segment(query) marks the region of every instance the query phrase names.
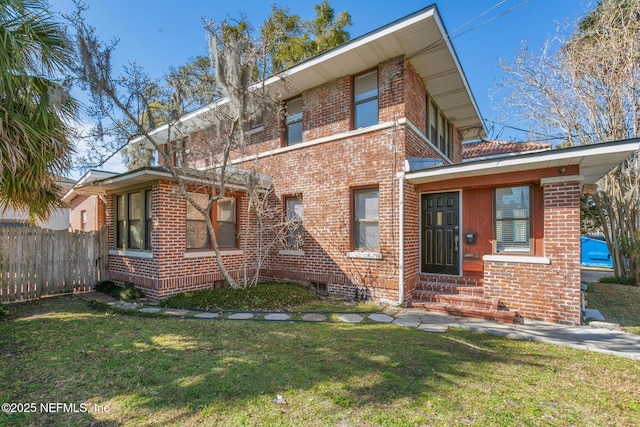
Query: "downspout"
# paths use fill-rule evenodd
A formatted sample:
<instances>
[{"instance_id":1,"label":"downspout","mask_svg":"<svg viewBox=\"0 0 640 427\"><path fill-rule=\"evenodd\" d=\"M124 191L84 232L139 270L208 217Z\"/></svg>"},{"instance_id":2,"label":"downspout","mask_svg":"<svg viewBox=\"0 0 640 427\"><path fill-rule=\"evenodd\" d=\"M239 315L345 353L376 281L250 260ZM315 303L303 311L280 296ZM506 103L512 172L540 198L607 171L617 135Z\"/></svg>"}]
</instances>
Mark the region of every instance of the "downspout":
<instances>
[{"instance_id":1,"label":"downspout","mask_svg":"<svg viewBox=\"0 0 640 427\"><path fill-rule=\"evenodd\" d=\"M381 302L395 306L401 306L404 302L404 269L405 271L404 262L404 191L405 169L405 165L403 165L402 171L397 174L399 191L399 202L398 211L399 209L398 232L399 241L398 250L398 259L399 291L398 300L396 301L385 299L380 299Z\"/></svg>"}]
</instances>

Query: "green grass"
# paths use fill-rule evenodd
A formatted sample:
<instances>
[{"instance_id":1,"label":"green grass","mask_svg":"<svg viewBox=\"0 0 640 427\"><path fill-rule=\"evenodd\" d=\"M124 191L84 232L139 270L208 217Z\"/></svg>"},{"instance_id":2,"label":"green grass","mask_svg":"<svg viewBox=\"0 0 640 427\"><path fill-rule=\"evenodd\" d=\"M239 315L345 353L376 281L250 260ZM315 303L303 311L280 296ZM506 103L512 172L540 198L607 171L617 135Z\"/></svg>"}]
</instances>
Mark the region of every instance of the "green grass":
<instances>
[{"instance_id":1,"label":"green grass","mask_svg":"<svg viewBox=\"0 0 640 427\"><path fill-rule=\"evenodd\" d=\"M175 308L192 308L208 310L241 310L264 311L322 311L333 312L358 311L369 312L376 311L381 308L374 304L348 304L343 301L328 297L321 297L307 287L293 283L265 282L254 286L235 290L230 288L210 289L177 294L162 301L162 305Z\"/></svg>"},{"instance_id":2,"label":"green grass","mask_svg":"<svg viewBox=\"0 0 640 427\"><path fill-rule=\"evenodd\" d=\"M598 309L608 322L620 323L624 330L631 333L640 334L640 287L621 284L609 283L590 283L586 296L587 300L587 307Z\"/></svg>"},{"instance_id":3,"label":"green grass","mask_svg":"<svg viewBox=\"0 0 640 427\"><path fill-rule=\"evenodd\" d=\"M353 425L362 426L467 425L482 426L542 425L623 426L640 424L639 362L606 355L456 330L443 334L430 334L414 329L382 324L363 325L320 323L205 321L171 318L137 317L98 313L76 297L60 297L12 306L12 319L0 323L0 402L66 402L108 408L104 412L74 413L0 414L0 425L21 426L111 425L156 426L242 425L307 426ZM286 399L286 406L272 403L278 393Z\"/></svg>"}]
</instances>

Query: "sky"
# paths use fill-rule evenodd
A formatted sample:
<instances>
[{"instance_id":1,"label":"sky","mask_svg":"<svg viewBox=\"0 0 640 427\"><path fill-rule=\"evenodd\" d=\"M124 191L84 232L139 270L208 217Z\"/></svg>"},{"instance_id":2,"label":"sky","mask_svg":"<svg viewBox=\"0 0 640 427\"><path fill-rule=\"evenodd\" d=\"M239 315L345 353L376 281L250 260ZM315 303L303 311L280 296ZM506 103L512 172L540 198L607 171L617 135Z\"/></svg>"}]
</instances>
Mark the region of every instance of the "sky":
<instances>
[{"instance_id":1,"label":"sky","mask_svg":"<svg viewBox=\"0 0 640 427\"><path fill-rule=\"evenodd\" d=\"M445 26L452 38L452 43L491 138L524 140L528 135L492 122L518 127L518 123L501 114L499 103L491 98L496 88L495 82L503 76L498 63L499 59L511 60L524 42L534 51L540 48L544 40L555 34L558 25L578 19L594 6L594 0L437 0L436 3ZM184 0L180 2L161 0L84 0L89 6L86 16L88 23L96 28L97 34L104 40L119 40L113 59L114 71L119 71L123 65L135 61L154 77L161 77L170 67L183 65L196 56L207 55L205 33L202 27L203 19L218 21L227 18L237 18L243 13L256 28L270 14L272 1L244 0L223 1L215 0ZM330 4L337 12L345 10L350 13L353 23L348 29L353 39L432 4L430 0L331 0ZM276 4L289 7L291 13L299 14L304 20L314 16L313 6L322 0L310 1L277 0ZM73 9L72 0L50 0L52 11L69 13ZM101 168L107 170L124 171L118 154Z\"/></svg>"}]
</instances>

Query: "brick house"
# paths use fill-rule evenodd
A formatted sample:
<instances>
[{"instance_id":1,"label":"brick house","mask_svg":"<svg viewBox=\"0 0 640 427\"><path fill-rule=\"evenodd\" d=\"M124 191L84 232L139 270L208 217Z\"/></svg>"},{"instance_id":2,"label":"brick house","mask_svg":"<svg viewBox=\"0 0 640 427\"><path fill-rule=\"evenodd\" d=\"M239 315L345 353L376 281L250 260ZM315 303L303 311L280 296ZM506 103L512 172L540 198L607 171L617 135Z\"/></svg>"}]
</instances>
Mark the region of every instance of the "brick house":
<instances>
[{"instance_id":1,"label":"brick house","mask_svg":"<svg viewBox=\"0 0 640 427\"><path fill-rule=\"evenodd\" d=\"M106 225L106 200L104 195L93 192L86 193L82 188L95 181L102 180L117 175L116 173L91 169L80 178L74 187L70 188L68 192L63 196L62 201L70 209L69 222L69 227L70 231L98 231L104 225Z\"/></svg>"},{"instance_id":2,"label":"brick house","mask_svg":"<svg viewBox=\"0 0 640 427\"><path fill-rule=\"evenodd\" d=\"M236 153L231 162L238 171L258 171L281 205L283 217L293 212L303 218L295 245L273 248L262 271L262 277L297 281L337 295L366 297L385 302L510 322L517 317L575 324L580 322L579 200L581 192L639 147L638 140L462 162L462 142L485 137L486 129L436 7L430 6L302 63L266 81L266 86L283 94L283 115L271 114L251 132L251 143L243 153ZM134 283L155 300L188 290L205 288L222 279L197 214L177 192L171 175L161 167L143 169L88 183L75 189L86 194L100 194L106 201L106 221L110 231L110 275L113 280ZM249 249L238 235L255 226L247 215L247 197L239 180L214 208L212 216L226 269L237 278L242 272L242 253ZM173 146L167 126L154 130L154 138ZM197 122L209 107L184 116L183 123Z\"/></svg>"}]
</instances>

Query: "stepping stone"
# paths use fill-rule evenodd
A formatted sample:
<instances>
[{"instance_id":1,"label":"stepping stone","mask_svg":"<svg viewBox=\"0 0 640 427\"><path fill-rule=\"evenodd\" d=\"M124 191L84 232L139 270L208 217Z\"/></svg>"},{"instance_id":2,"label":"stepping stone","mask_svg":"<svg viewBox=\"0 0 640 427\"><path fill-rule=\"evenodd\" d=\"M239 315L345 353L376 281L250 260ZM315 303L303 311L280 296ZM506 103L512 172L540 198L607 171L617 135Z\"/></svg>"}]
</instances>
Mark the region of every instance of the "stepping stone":
<instances>
[{"instance_id":1,"label":"stepping stone","mask_svg":"<svg viewBox=\"0 0 640 427\"><path fill-rule=\"evenodd\" d=\"M139 307L136 303L126 302L125 303L121 303L118 307L122 309L129 310L133 310L138 308Z\"/></svg>"},{"instance_id":2,"label":"stepping stone","mask_svg":"<svg viewBox=\"0 0 640 427\"><path fill-rule=\"evenodd\" d=\"M264 317L265 320L274 321L280 321L289 320L290 316L284 313L272 313L265 316Z\"/></svg>"},{"instance_id":3,"label":"stepping stone","mask_svg":"<svg viewBox=\"0 0 640 427\"><path fill-rule=\"evenodd\" d=\"M408 317L399 318L394 320L393 323L400 326L404 326L416 328L420 325L420 321L418 318L410 316L406 316Z\"/></svg>"},{"instance_id":4,"label":"stepping stone","mask_svg":"<svg viewBox=\"0 0 640 427\"><path fill-rule=\"evenodd\" d=\"M321 314L315 313L311 313L309 314L305 314L302 318L302 320L307 321L314 322L318 322L327 320L327 317Z\"/></svg>"},{"instance_id":5,"label":"stepping stone","mask_svg":"<svg viewBox=\"0 0 640 427\"><path fill-rule=\"evenodd\" d=\"M235 320L244 320L253 318L255 316L251 313L235 313L228 316L228 319Z\"/></svg>"},{"instance_id":6,"label":"stepping stone","mask_svg":"<svg viewBox=\"0 0 640 427\"><path fill-rule=\"evenodd\" d=\"M369 315L368 318L373 321L383 323L388 323L393 322L394 318L388 315L379 313L376 313Z\"/></svg>"},{"instance_id":7,"label":"stepping stone","mask_svg":"<svg viewBox=\"0 0 640 427\"><path fill-rule=\"evenodd\" d=\"M204 312L194 315L195 318L210 319L216 318L218 317L218 313L207 312Z\"/></svg>"},{"instance_id":8,"label":"stepping stone","mask_svg":"<svg viewBox=\"0 0 640 427\"><path fill-rule=\"evenodd\" d=\"M187 315L188 311L186 310L170 310L172 309L164 311L164 314L170 316L183 316Z\"/></svg>"},{"instance_id":9,"label":"stepping stone","mask_svg":"<svg viewBox=\"0 0 640 427\"><path fill-rule=\"evenodd\" d=\"M426 332L439 333L444 333L448 331L448 326L429 324L422 324L417 328L419 329Z\"/></svg>"},{"instance_id":10,"label":"stepping stone","mask_svg":"<svg viewBox=\"0 0 640 427\"><path fill-rule=\"evenodd\" d=\"M338 317L340 321L348 323L360 323L363 319L364 318L360 315L356 314L343 314Z\"/></svg>"},{"instance_id":11,"label":"stepping stone","mask_svg":"<svg viewBox=\"0 0 640 427\"><path fill-rule=\"evenodd\" d=\"M161 308L157 307L146 307L140 309L139 312L150 313L157 313L161 311Z\"/></svg>"}]
</instances>

